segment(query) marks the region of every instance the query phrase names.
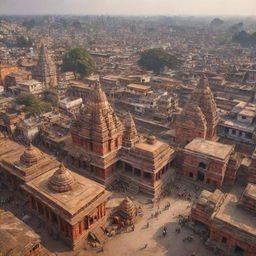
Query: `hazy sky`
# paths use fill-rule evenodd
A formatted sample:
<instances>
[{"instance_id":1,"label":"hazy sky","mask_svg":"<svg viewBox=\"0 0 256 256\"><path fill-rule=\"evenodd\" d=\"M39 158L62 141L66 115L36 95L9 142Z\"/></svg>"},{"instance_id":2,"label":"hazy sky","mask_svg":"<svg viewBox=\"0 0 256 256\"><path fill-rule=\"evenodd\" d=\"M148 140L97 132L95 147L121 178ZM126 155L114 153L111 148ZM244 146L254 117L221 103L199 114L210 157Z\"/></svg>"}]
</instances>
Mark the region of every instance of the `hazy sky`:
<instances>
[{"instance_id":1,"label":"hazy sky","mask_svg":"<svg viewBox=\"0 0 256 256\"><path fill-rule=\"evenodd\" d=\"M0 14L118 14L130 14L134 15L141 14L152 14L159 15L157 14L182 15L217 15L256 15L256 0L0 0Z\"/></svg>"}]
</instances>

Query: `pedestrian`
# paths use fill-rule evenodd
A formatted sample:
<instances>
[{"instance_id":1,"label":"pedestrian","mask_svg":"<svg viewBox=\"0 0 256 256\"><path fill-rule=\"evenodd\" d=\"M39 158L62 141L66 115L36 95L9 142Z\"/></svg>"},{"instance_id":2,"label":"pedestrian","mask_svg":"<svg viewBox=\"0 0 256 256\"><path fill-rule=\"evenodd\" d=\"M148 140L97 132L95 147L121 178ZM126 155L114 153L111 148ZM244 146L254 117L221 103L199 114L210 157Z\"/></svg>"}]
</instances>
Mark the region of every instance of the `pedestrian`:
<instances>
[{"instance_id":1,"label":"pedestrian","mask_svg":"<svg viewBox=\"0 0 256 256\"><path fill-rule=\"evenodd\" d=\"M144 249L146 249L148 245L147 242L144 246Z\"/></svg>"},{"instance_id":2,"label":"pedestrian","mask_svg":"<svg viewBox=\"0 0 256 256\"><path fill-rule=\"evenodd\" d=\"M135 225L133 223L132 227L132 231L136 230L135 229Z\"/></svg>"},{"instance_id":3,"label":"pedestrian","mask_svg":"<svg viewBox=\"0 0 256 256\"><path fill-rule=\"evenodd\" d=\"M147 228L149 228L149 222L147 222Z\"/></svg>"}]
</instances>

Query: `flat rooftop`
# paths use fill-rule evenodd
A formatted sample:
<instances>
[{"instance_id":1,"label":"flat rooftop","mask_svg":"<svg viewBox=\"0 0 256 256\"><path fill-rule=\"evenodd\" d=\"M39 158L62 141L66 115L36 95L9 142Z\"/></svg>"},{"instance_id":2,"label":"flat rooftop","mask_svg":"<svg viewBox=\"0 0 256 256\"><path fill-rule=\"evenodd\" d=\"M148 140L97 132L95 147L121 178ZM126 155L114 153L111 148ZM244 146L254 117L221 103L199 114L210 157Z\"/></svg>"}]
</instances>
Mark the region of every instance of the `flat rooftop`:
<instances>
[{"instance_id":1,"label":"flat rooftop","mask_svg":"<svg viewBox=\"0 0 256 256\"><path fill-rule=\"evenodd\" d=\"M210 157L216 158L220 160L225 160L233 151L233 146L207 140L206 140L202 138L196 138L188 144L185 148L185 151L194 153L198 153L204 155L206 155Z\"/></svg>"},{"instance_id":2,"label":"flat rooftop","mask_svg":"<svg viewBox=\"0 0 256 256\"><path fill-rule=\"evenodd\" d=\"M157 140L154 144L150 144L146 142L142 142L135 144L135 148L137 148L144 151L150 152L152 153L158 149L163 145L166 144L162 142Z\"/></svg>"},{"instance_id":3,"label":"flat rooftop","mask_svg":"<svg viewBox=\"0 0 256 256\"><path fill-rule=\"evenodd\" d=\"M256 241L256 216L254 215L250 212L243 209L239 207L237 207L238 200L237 196L236 196L232 194L228 194L223 203L219 209L214 217L214 219L216 219L222 222L224 222L231 226L233 226L237 228L246 232L255 237L255 243Z\"/></svg>"},{"instance_id":4,"label":"flat rooftop","mask_svg":"<svg viewBox=\"0 0 256 256\"><path fill-rule=\"evenodd\" d=\"M145 91L151 88L152 87L140 84L130 84L126 86L128 87L128 88L141 91Z\"/></svg>"},{"instance_id":5,"label":"flat rooftop","mask_svg":"<svg viewBox=\"0 0 256 256\"><path fill-rule=\"evenodd\" d=\"M56 169L43 174L24 185L24 189L40 199L43 202L47 205L52 205L58 208L63 213L70 216L66 220L71 223L71 218L75 215L82 212L89 212L95 208L91 208L92 204L94 207L94 202L102 196L102 198L108 198L110 194L109 192L105 191L104 187L76 173L70 171L75 179L76 180L76 184L72 190L66 192L58 193L49 188L48 183L49 178L53 175L57 168Z\"/></svg>"},{"instance_id":6,"label":"flat rooftop","mask_svg":"<svg viewBox=\"0 0 256 256\"><path fill-rule=\"evenodd\" d=\"M3 255L21 255L20 253L24 250L25 246L28 250L33 248L36 244L40 243L40 237L30 228L24 223L12 214L12 213L5 211L0 212L0 254L3 253Z\"/></svg>"}]
</instances>

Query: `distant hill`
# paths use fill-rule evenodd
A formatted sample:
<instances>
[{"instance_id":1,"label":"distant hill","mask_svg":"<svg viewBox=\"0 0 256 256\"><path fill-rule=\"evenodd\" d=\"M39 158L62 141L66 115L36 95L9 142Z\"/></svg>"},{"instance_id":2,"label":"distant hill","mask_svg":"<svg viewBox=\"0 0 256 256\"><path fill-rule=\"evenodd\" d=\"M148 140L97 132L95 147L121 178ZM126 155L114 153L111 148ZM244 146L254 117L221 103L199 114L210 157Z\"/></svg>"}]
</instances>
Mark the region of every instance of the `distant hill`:
<instances>
[{"instance_id":1,"label":"distant hill","mask_svg":"<svg viewBox=\"0 0 256 256\"><path fill-rule=\"evenodd\" d=\"M253 34L248 33L245 31L240 31L242 32L235 33L232 38L232 41L238 43L243 46L256 46L256 32L252 33Z\"/></svg>"}]
</instances>

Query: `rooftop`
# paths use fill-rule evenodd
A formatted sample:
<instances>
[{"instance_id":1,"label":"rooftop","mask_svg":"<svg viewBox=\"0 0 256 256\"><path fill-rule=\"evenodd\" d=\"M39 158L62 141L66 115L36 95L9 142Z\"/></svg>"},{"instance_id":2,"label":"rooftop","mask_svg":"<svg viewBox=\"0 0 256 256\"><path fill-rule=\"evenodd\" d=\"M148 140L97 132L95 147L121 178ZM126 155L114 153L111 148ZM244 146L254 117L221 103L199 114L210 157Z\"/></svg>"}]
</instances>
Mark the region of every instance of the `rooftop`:
<instances>
[{"instance_id":1,"label":"rooftop","mask_svg":"<svg viewBox=\"0 0 256 256\"><path fill-rule=\"evenodd\" d=\"M188 144L185 148L185 151L190 151L201 154L209 156L214 158L218 158L220 160L225 160L233 151L233 146L211 141L206 140L201 138L196 138Z\"/></svg>"},{"instance_id":2,"label":"rooftop","mask_svg":"<svg viewBox=\"0 0 256 256\"><path fill-rule=\"evenodd\" d=\"M255 241L256 239L256 216L253 216L252 213L248 212L241 208L237 207L238 198L234 195L232 194L228 194L220 208L217 212L214 218L215 221L215 219L228 224L246 232L255 237Z\"/></svg>"},{"instance_id":3,"label":"rooftop","mask_svg":"<svg viewBox=\"0 0 256 256\"><path fill-rule=\"evenodd\" d=\"M140 84L131 84L127 85L127 87L133 89L141 91L145 91L151 88L152 87Z\"/></svg>"},{"instance_id":4,"label":"rooftop","mask_svg":"<svg viewBox=\"0 0 256 256\"><path fill-rule=\"evenodd\" d=\"M3 255L22 255L24 254L20 252L24 252L24 248L31 249L37 244L41 241L40 240L39 236L32 231L29 227L20 220L13 215L12 213L3 211L5 212L0 212L0 243L1 253L3 253Z\"/></svg>"},{"instance_id":5,"label":"rooftop","mask_svg":"<svg viewBox=\"0 0 256 256\"><path fill-rule=\"evenodd\" d=\"M85 214L93 209L91 206L95 206L94 203L100 198L108 198L110 194L109 192L105 191L104 187L76 173L70 171L70 172L76 181L76 184L73 189L65 192L59 193L50 188L48 184L48 180L52 177L56 169L45 173L24 185L24 189L29 192L40 198L45 204L54 206L61 213L68 222L72 222L71 218L82 213Z\"/></svg>"}]
</instances>

